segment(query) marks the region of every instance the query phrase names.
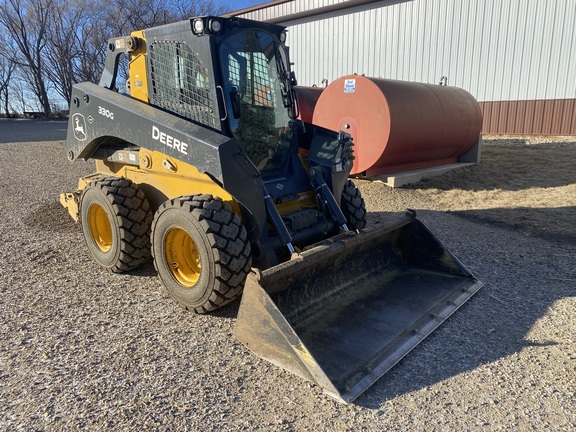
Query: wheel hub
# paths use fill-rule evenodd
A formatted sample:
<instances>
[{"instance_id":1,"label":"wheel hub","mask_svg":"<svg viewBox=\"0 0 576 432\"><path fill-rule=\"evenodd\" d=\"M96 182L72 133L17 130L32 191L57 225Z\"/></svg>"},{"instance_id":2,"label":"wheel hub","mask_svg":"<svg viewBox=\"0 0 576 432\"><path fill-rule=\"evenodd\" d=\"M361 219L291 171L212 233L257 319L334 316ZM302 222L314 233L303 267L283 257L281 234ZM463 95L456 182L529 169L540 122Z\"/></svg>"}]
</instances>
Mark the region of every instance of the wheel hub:
<instances>
[{"instance_id":1,"label":"wheel hub","mask_svg":"<svg viewBox=\"0 0 576 432\"><path fill-rule=\"evenodd\" d=\"M188 233L182 229L178 228L173 228L167 233L164 245L165 258L172 275L176 281L185 287L193 287L199 280L201 272L201 263L199 251L194 241Z\"/></svg>"},{"instance_id":2,"label":"wheel hub","mask_svg":"<svg viewBox=\"0 0 576 432\"><path fill-rule=\"evenodd\" d=\"M103 207L97 204L92 204L88 211L88 224L91 237L94 243L99 250L106 253L111 249L112 243L112 228L108 216Z\"/></svg>"}]
</instances>

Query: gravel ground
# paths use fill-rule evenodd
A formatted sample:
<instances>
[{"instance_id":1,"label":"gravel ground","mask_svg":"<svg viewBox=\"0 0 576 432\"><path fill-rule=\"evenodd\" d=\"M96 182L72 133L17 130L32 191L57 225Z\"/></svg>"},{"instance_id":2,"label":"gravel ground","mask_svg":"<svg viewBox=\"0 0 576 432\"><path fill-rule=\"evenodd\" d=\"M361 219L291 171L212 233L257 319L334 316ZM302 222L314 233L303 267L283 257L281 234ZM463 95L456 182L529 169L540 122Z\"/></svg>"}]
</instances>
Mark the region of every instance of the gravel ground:
<instances>
[{"instance_id":1,"label":"gravel ground","mask_svg":"<svg viewBox=\"0 0 576 432\"><path fill-rule=\"evenodd\" d=\"M238 302L210 316L194 315L179 308L161 288L151 264L131 274L113 275L100 270L88 255L80 230L58 204L58 193L75 189L77 178L92 171L92 164L67 162L61 141L0 143L0 430L212 430L344 431L411 430L574 430L576 426L576 292L575 247L438 211L421 211L420 218L485 283L485 287L448 321L351 405L343 405L322 394L321 389L255 357L233 338ZM412 206L416 190L392 191L374 183L364 189L372 220L389 211Z\"/></svg>"},{"instance_id":2,"label":"gravel ground","mask_svg":"<svg viewBox=\"0 0 576 432\"><path fill-rule=\"evenodd\" d=\"M26 142L44 141L65 139L68 123L69 122L61 120L47 121L38 121L26 119L11 120L0 118L0 143Z\"/></svg>"}]
</instances>

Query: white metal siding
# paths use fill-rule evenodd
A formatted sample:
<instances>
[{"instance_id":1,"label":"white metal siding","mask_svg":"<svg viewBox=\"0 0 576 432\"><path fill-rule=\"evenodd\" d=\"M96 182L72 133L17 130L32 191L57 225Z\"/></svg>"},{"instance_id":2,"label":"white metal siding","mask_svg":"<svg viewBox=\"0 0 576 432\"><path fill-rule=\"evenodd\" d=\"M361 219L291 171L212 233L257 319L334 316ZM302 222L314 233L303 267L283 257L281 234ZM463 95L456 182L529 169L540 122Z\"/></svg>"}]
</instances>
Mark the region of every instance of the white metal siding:
<instances>
[{"instance_id":1,"label":"white metal siding","mask_svg":"<svg viewBox=\"0 0 576 432\"><path fill-rule=\"evenodd\" d=\"M432 83L437 83L443 75L448 76L448 84L468 90L480 101L576 98L576 0L414 0L386 6L384 1L284 23L289 29L287 44L291 47L291 56L300 85L321 84L322 79L333 80L343 75L354 73L377 77ZM336 0L297 0L246 14L246 18L265 20L343 2Z\"/></svg>"},{"instance_id":2,"label":"white metal siding","mask_svg":"<svg viewBox=\"0 0 576 432\"><path fill-rule=\"evenodd\" d=\"M349 0L294 0L286 3L283 3L276 6L259 9L240 16L247 18L263 21L298 13L338 4L346 3Z\"/></svg>"}]
</instances>

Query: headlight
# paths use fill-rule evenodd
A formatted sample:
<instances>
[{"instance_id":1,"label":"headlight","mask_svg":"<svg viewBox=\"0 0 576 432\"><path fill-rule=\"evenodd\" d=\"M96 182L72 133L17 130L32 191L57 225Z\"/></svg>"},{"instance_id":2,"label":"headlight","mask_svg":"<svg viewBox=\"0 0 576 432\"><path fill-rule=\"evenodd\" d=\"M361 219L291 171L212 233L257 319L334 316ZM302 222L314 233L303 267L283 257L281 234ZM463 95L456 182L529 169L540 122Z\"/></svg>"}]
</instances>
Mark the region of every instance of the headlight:
<instances>
[{"instance_id":1,"label":"headlight","mask_svg":"<svg viewBox=\"0 0 576 432\"><path fill-rule=\"evenodd\" d=\"M193 22L193 27L194 33L198 34L202 34L204 30L204 23L202 19L198 19Z\"/></svg>"}]
</instances>

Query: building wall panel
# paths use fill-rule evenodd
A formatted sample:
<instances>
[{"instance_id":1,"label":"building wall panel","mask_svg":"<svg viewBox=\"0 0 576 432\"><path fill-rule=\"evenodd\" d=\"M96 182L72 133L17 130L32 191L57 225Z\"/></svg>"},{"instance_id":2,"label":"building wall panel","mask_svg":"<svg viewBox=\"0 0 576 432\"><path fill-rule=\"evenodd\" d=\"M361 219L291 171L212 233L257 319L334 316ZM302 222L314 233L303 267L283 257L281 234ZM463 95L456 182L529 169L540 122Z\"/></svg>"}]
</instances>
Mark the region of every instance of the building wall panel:
<instances>
[{"instance_id":1,"label":"building wall panel","mask_svg":"<svg viewBox=\"0 0 576 432\"><path fill-rule=\"evenodd\" d=\"M488 134L516 134L539 135L576 135L576 99L568 99L564 100L547 100L479 102L483 116L483 127L482 132Z\"/></svg>"},{"instance_id":2,"label":"building wall panel","mask_svg":"<svg viewBox=\"0 0 576 432\"><path fill-rule=\"evenodd\" d=\"M515 101L516 106L517 114L514 119L514 125L512 129L512 133L515 134L521 134L523 130L524 120L527 111L526 108L527 103L522 103Z\"/></svg>"},{"instance_id":3,"label":"building wall panel","mask_svg":"<svg viewBox=\"0 0 576 432\"><path fill-rule=\"evenodd\" d=\"M563 105L559 104L552 104L551 121L551 135L557 135L561 134L562 128L562 121L561 123L562 118L563 110L567 108L568 104Z\"/></svg>"},{"instance_id":4,"label":"building wall panel","mask_svg":"<svg viewBox=\"0 0 576 432\"><path fill-rule=\"evenodd\" d=\"M562 127L567 128L570 130L576 130L576 115L573 113L576 113L576 100L572 100L570 105L565 108L562 113Z\"/></svg>"},{"instance_id":5,"label":"building wall panel","mask_svg":"<svg viewBox=\"0 0 576 432\"><path fill-rule=\"evenodd\" d=\"M292 47L292 55L296 71L303 85L319 84L324 78L331 81L342 75L354 72L371 76L431 83L437 82L443 75L448 77L448 83L468 90L479 100L526 100L576 98L576 42L574 36L576 25L576 0L407 0L398 2L382 1L282 23L289 26L288 42ZM345 0L296 0L245 14L248 18L268 20L322 7L347 4Z\"/></svg>"},{"instance_id":6,"label":"building wall panel","mask_svg":"<svg viewBox=\"0 0 576 432\"><path fill-rule=\"evenodd\" d=\"M538 130L538 128L534 127L535 120L536 114L536 101L525 101L526 109L526 115L524 118L524 122L522 131L529 131ZM484 127L486 128L486 123L484 123ZM501 133L506 133L505 131Z\"/></svg>"},{"instance_id":7,"label":"building wall panel","mask_svg":"<svg viewBox=\"0 0 576 432\"><path fill-rule=\"evenodd\" d=\"M322 85L344 75L354 73L377 77L437 84L442 76L446 76L448 84L466 89L482 103L487 131L506 133L546 133L575 134L576 92L576 0L386 0L359 5L355 1L335 0L296 0L248 13L242 16L254 19L280 21L289 28L287 44L291 47L291 56L300 85ZM354 6L290 20L280 18L319 8L341 6Z\"/></svg>"}]
</instances>

